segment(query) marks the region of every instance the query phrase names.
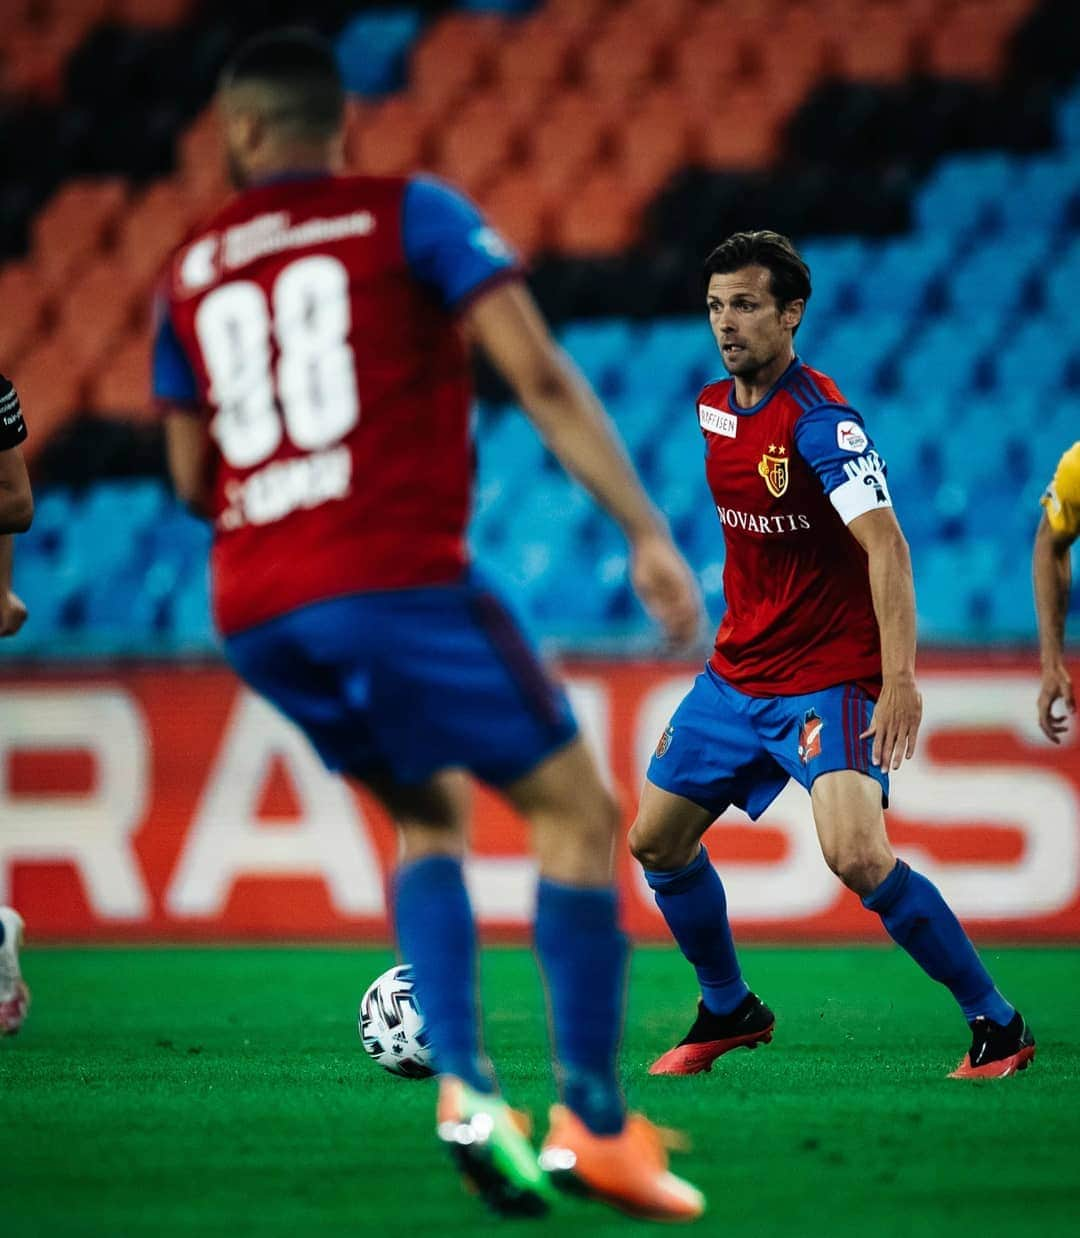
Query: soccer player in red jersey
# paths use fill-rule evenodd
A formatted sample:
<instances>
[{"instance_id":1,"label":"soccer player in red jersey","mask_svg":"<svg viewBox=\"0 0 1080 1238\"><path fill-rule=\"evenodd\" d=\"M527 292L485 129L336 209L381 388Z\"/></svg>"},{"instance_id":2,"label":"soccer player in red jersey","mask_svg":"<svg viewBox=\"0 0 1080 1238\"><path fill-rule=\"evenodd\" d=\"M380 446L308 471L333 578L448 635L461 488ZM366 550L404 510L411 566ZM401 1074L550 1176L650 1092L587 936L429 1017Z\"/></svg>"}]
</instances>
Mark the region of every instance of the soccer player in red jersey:
<instances>
[{"instance_id":1,"label":"soccer player in red jersey","mask_svg":"<svg viewBox=\"0 0 1080 1238\"><path fill-rule=\"evenodd\" d=\"M998 992L963 929L935 886L892 854L884 823L890 773L913 753L922 712L915 674L916 626L909 550L893 511L886 471L862 419L830 378L802 363L792 343L811 292L810 272L788 239L765 231L732 235L711 254L705 266L709 320L730 378L705 387L696 408L705 443L705 471L724 535L726 613L719 627L713 655L666 727L650 765L630 843L677 942L697 973L702 995L696 1021L682 1042L653 1063L653 1074L697 1074L728 1050L771 1040L775 1016L742 980L728 921L724 888L700 839L714 820L733 804L758 819L791 777L807 788L825 861L928 975L950 988L972 1029L972 1045L953 1077L1001 1077L1027 1066L1035 1043L1022 1017Z\"/></svg>"},{"instance_id":2,"label":"soccer player in red jersey","mask_svg":"<svg viewBox=\"0 0 1080 1238\"><path fill-rule=\"evenodd\" d=\"M230 167L240 193L179 247L164 279L155 352L155 392L164 403L170 467L179 494L211 518L214 609L229 660L243 678L304 730L329 767L367 784L383 801L401 833L401 860L392 895L398 940L412 971L440 1077L437 1132L470 1182L498 1212L530 1215L546 1210L550 1182L577 1179L589 1192L624 1210L665 1219L693 1218L704 1206L696 1189L667 1172L660 1132L639 1115L627 1117L614 1070L622 1019L626 943L618 928L612 864L618 810L580 736L564 691L546 673L502 602L469 564L465 538L472 478L469 340L480 346L508 382L553 452L621 526L630 543L633 582L642 601L676 643L691 640L699 626L696 585L592 394L551 338L508 249L467 200L434 179L341 176L344 96L331 50L313 36L278 31L242 48L224 74L219 95ZM466 770L500 790L531 824L540 873L535 923L537 951L547 983L562 1096L540 1158L498 1092L477 1026L475 929L462 873L467 813Z\"/></svg>"},{"instance_id":3,"label":"soccer player in red jersey","mask_svg":"<svg viewBox=\"0 0 1080 1238\"><path fill-rule=\"evenodd\" d=\"M27 437L17 392L10 380L0 374L0 637L10 637L17 633L27 618L27 608L12 589L14 535L29 528L33 515L33 497L20 445ZM18 955L23 933L23 920L13 908L0 905L0 1035L13 1034L21 1027L29 1007L30 994L21 974Z\"/></svg>"}]
</instances>

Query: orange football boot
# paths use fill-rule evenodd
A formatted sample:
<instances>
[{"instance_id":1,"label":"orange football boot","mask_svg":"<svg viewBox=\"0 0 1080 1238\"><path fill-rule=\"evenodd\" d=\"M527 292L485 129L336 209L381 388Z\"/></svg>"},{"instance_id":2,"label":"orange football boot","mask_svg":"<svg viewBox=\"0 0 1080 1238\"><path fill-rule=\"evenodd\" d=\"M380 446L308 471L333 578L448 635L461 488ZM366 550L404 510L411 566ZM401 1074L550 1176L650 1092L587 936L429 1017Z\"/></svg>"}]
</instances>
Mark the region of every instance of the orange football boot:
<instances>
[{"instance_id":1,"label":"orange football boot","mask_svg":"<svg viewBox=\"0 0 1080 1238\"><path fill-rule=\"evenodd\" d=\"M572 1111L558 1104L551 1109L551 1125L538 1160L554 1186L569 1193L580 1194L605 1202L620 1211L641 1218L669 1221L692 1221L705 1210L705 1198L697 1189L669 1171L667 1150L679 1137L652 1124L641 1114L630 1114L621 1133L605 1136L594 1135Z\"/></svg>"}]
</instances>

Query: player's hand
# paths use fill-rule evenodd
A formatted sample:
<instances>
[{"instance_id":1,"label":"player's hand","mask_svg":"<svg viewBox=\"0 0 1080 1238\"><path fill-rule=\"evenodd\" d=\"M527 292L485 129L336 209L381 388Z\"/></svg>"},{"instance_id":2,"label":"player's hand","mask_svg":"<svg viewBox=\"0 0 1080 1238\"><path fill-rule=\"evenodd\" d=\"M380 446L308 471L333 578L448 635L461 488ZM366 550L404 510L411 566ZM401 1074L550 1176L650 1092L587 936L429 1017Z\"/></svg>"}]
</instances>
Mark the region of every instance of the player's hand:
<instances>
[{"instance_id":1,"label":"player's hand","mask_svg":"<svg viewBox=\"0 0 1080 1238\"><path fill-rule=\"evenodd\" d=\"M671 540L665 534L655 533L635 539L631 546L631 579L634 590L647 611L663 628L669 642L676 647L687 647L695 641L703 625L704 609L696 580L690 568Z\"/></svg>"},{"instance_id":2,"label":"player's hand","mask_svg":"<svg viewBox=\"0 0 1080 1238\"><path fill-rule=\"evenodd\" d=\"M1052 743L1059 744L1068 726L1068 716L1076 714L1076 703L1070 674L1063 663L1056 666L1044 668L1042 676L1038 701L1038 719L1041 730ZM1059 700L1063 701L1066 712L1057 714L1052 712L1054 704Z\"/></svg>"},{"instance_id":3,"label":"player's hand","mask_svg":"<svg viewBox=\"0 0 1080 1238\"><path fill-rule=\"evenodd\" d=\"M5 593L0 593L0 637L7 637L15 635L26 621L28 614L26 606L14 592L9 590Z\"/></svg>"},{"instance_id":4,"label":"player's hand","mask_svg":"<svg viewBox=\"0 0 1080 1238\"><path fill-rule=\"evenodd\" d=\"M886 771L898 769L905 758L909 759L913 756L922 715L922 699L913 675L885 678L869 727L861 734L859 738L873 737L872 762Z\"/></svg>"}]
</instances>

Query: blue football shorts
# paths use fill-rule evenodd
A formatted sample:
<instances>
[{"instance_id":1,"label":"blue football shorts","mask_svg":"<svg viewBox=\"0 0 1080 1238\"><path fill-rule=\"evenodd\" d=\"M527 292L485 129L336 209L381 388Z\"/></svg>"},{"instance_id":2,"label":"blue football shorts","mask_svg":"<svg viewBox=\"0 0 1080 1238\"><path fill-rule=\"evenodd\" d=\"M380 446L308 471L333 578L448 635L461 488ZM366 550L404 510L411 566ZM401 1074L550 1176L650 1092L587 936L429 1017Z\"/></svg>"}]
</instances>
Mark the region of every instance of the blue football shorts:
<instances>
[{"instance_id":1,"label":"blue football shorts","mask_svg":"<svg viewBox=\"0 0 1080 1238\"><path fill-rule=\"evenodd\" d=\"M707 665L677 709L659 741L646 775L649 781L664 790L688 799L718 816L733 804L757 820L792 777L809 790L816 778L825 773L851 769L867 774L881 784L883 804L888 805L889 773L872 763L872 738L858 739L870 724L875 700L859 685L848 682L804 695L755 697L736 690Z\"/></svg>"},{"instance_id":2,"label":"blue football shorts","mask_svg":"<svg viewBox=\"0 0 1080 1238\"><path fill-rule=\"evenodd\" d=\"M479 574L471 570L460 582L448 585L348 595L308 605L226 639L226 657L242 679L302 729L329 768L361 778L378 774L402 785L417 786L445 767L465 768L490 785L503 786L522 776L577 735L577 725L564 689L547 674L517 620Z\"/></svg>"}]
</instances>

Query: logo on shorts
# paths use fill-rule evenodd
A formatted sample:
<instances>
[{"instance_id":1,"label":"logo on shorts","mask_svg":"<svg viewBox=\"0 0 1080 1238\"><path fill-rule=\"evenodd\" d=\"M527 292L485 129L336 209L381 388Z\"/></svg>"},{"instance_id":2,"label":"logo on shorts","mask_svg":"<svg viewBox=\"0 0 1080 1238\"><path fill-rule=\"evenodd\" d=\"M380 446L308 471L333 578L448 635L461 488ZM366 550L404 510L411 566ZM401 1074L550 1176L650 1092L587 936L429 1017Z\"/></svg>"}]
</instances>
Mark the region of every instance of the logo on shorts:
<instances>
[{"instance_id":1,"label":"logo on shorts","mask_svg":"<svg viewBox=\"0 0 1080 1238\"><path fill-rule=\"evenodd\" d=\"M798 756L804 765L821 754L821 733L824 723L815 710L811 709L806 712L798 740Z\"/></svg>"},{"instance_id":2,"label":"logo on shorts","mask_svg":"<svg viewBox=\"0 0 1080 1238\"><path fill-rule=\"evenodd\" d=\"M670 723L661 736L655 748L655 758L662 758L669 749L674 728Z\"/></svg>"},{"instance_id":3,"label":"logo on shorts","mask_svg":"<svg viewBox=\"0 0 1080 1238\"><path fill-rule=\"evenodd\" d=\"M781 445L771 444L759 462L757 471L764 480L769 493L776 498L781 497L786 491L788 484L788 461L785 447Z\"/></svg>"}]
</instances>

